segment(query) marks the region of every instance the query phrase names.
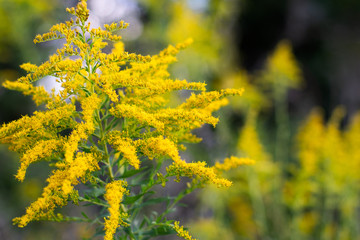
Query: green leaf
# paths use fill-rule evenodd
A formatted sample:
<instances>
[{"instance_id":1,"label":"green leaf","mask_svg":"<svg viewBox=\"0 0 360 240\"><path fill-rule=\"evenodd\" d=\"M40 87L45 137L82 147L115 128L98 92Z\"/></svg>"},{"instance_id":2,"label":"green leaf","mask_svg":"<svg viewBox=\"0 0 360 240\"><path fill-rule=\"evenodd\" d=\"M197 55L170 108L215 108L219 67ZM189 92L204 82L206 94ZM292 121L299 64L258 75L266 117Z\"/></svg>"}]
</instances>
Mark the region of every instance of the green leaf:
<instances>
[{"instance_id":1,"label":"green leaf","mask_svg":"<svg viewBox=\"0 0 360 240\"><path fill-rule=\"evenodd\" d=\"M84 191L85 194L84 198L92 199L90 198L96 198L104 194L105 194L105 189L103 188L91 188L93 189L88 189Z\"/></svg>"},{"instance_id":2,"label":"green leaf","mask_svg":"<svg viewBox=\"0 0 360 240\"><path fill-rule=\"evenodd\" d=\"M151 222L149 218L145 215L144 214L144 218L142 222L139 227L141 229L146 225L144 224L150 225Z\"/></svg>"},{"instance_id":3,"label":"green leaf","mask_svg":"<svg viewBox=\"0 0 360 240\"><path fill-rule=\"evenodd\" d=\"M155 198L147 200L141 204L136 206L136 208L141 208L145 206L159 204L161 203L170 201L171 200L167 197L158 197L160 198Z\"/></svg>"},{"instance_id":4,"label":"green leaf","mask_svg":"<svg viewBox=\"0 0 360 240\"><path fill-rule=\"evenodd\" d=\"M134 233L133 235L132 231L130 227L127 227L123 229L131 238L132 239L138 239L136 238L135 238Z\"/></svg>"},{"instance_id":5,"label":"green leaf","mask_svg":"<svg viewBox=\"0 0 360 240\"><path fill-rule=\"evenodd\" d=\"M81 87L82 90L87 93L87 96L91 96L90 90L89 92L85 87ZM81 75L81 74L80 73L80 75ZM84 77L84 76L83 75L83 77Z\"/></svg>"},{"instance_id":6,"label":"green leaf","mask_svg":"<svg viewBox=\"0 0 360 240\"><path fill-rule=\"evenodd\" d=\"M115 118L113 119L112 119L108 126L105 128L105 132L106 132L118 125L122 120L122 119ZM111 115L107 115L104 119L106 119L110 117L111 117Z\"/></svg>"},{"instance_id":7,"label":"green leaf","mask_svg":"<svg viewBox=\"0 0 360 240\"><path fill-rule=\"evenodd\" d=\"M174 234L176 233L172 226L169 226L165 225L163 226L157 227L153 227L150 231L144 232L146 233L144 234L149 236L149 238L144 238L146 239L150 239L152 237L161 236L165 235Z\"/></svg>"},{"instance_id":8,"label":"green leaf","mask_svg":"<svg viewBox=\"0 0 360 240\"><path fill-rule=\"evenodd\" d=\"M86 219L91 219L83 212L81 212L81 215Z\"/></svg>"},{"instance_id":9,"label":"green leaf","mask_svg":"<svg viewBox=\"0 0 360 240\"><path fill-rule=\"evenodd\" d=\"M147 193L143 193L138 195L125 197L123 201L122 200L122 204L132 204L138 200L139 199Z\"/></svg>"},{"instance_id":10,"label":"green leaf","mask_svg":"<svg viewBox=\"0 0 360 240\"><path fill-rule=\"evenodd\" d=\"M137 174L145 170L143 169L133 169L126 171L124 174L119 177L119 178L124 179L124 178L128 178Z\"/></svg>"}]
</instances>

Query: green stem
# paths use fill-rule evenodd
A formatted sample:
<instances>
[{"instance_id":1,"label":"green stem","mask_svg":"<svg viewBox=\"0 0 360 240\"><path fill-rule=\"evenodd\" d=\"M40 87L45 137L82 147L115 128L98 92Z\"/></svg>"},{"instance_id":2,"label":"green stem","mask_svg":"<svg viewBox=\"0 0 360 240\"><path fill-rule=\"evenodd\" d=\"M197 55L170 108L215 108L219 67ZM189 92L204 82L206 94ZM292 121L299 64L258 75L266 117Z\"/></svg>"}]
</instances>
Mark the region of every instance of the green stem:
<instances>
[{"instance_id":1,"label":"green stem","mask_svg":"<svg viewBox=\"0 0 360 240\"><path fill-rule=\"evenodd\" d=\"M86 199L80 196L78 197L79 201L83 202L87 202L91 203L95 205L102 206L108 208L109 206L108 204L100 203L102 202L97 202L93 200L89 199Z\"/></svg>"},{"instance_id":2,"label":"green stem","mask_svg":"<svg viewBox=\"0 0 360 240\"><path fill-rule=\"evenodd\" d=\"M274 85L275 109L276 131L275 160L279 161L283 165L285 166L288 159L289 139L290 135L288 109L287 111L286 92L286 88L278 85Z\"/></svg>"},{"instance_id":3,"label":"green stem","mask_svg":"<svg viewBox=\"0 0 360 240\"><path fill-rule=\"evenodd\" d=\"M167 208L158 218L159 221L163 221L163 218L174 208L177 203L187 195L194 191L196 187L196 185L191 185L191 187L189 187L184 190L180 193L178 195L175 199Z\"/></svg>"},{"instance_id":4,"label":"green stem","mask_svg":"<svg viewBox=\"0 0 360 240\"><path fill-rule=\"evenodd\" d=\"M267 236L269 232L267 224L265 206L262 196L260 188L260 184L256 173L251 169L247 169L246 173L247 173L248 180L249 192L254 211L255 222L259 227L260 232L260 236Z\"/></svg>"},{"instance_id":5,"label":"green stem","mask_svg":"<svg viewBox=\"0 0 360 240\"><path fill-rule=\"evenodd\" d=\"M153 180L156 174L160 168L162 164L162 163L160 160L157 164L157 165L153 170L149 176L150 181L149 182L148 184L141 189L141 192L146 193L154 186L162 183L162 181L158 179L154 180ZM133 211L130 218L130 221L133 222L133 221L137 216L140 210L140 207L138 207L134 206ZM145 194L136 201L136 205L139 206L143 203Z\"/></svg>"},{"instance_id":6,"label":"green stem","mask_svg":"<svg viewBox=\"0 0 360 240\"><path fill-rule=\"evenodd\" d=\"M99 120L100 119L99 123L100 131L100 140L102 143L104 150L106 158L107 167L108 167L109 176L112 182L113 180L114 182L114 176L111 161L111 159L108 151L107 144L104 138L105 137L104 134L105 133L104 130L100 115L100 111L98 110L97 112Z\"/></svg>"}]
</instances>

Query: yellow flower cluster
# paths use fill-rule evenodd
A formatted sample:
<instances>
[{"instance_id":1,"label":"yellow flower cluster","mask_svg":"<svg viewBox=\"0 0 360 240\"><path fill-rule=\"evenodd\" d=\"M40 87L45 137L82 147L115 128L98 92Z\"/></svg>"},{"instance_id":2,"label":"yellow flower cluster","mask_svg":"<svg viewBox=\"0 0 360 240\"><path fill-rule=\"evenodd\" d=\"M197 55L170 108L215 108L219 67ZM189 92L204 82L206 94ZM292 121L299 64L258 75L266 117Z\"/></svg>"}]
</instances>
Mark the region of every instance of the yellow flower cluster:
<instances>
[{"instance_id":1,"label":"yellow flower cluster","mask_svg":"<svg viewBox=\"0 0 360 240\"><path fill-rule=\"evenodd\" d=\"M140 107L136 106L137 105L122 104L118 104L115 108L110 110L110 111L115 117L119 118L123 117L133 119L142 124L145 124L154 127L160 131L164 130L164 124L156 119L156 117L152 114L147 113L147 112Z\"/></svg>"},{"instance_id":2,"label":"yellow flower cluster","mask_svg":"<svg viewBox=\"0 0 360 240\"><path fill-rule=\"evenodd\" d=\"M168 139L164 139L162 136L154 138L148 138L144 141L145 140L138 140L137 143L142 153L147 156L151 159L156 158L163 156L168 156L175 162L167 168L167 172L169 176L177 176L178 181L180 176L184 176L197 179L201 183L205 184L212 183L220 187L229 187L231 184L231 182L223 178L219 178L214 169L206 166L205 162L188 163L181 159L178 152L178 149L174 142Z\"/></svg>"},{"instance_id":3,"label":"yellow flower cluster","mask_svg":"<svg viewBox=\"0 0 360 240\"><path fill-rule=\"evenodd\" d=\"M207 92L203 92L200 94L193 94L187 99L185 103L181 104L180 107L185 109L192 108L202 108L207 107L212 102L221 100L223 97L231 95L237 95L241 96L245 90L242 88L238 89L229 89L221 90L221 92L215 91Z\"/></svg>"},{"instance_id":4,"label":"yellow flower cluster","mask_svg":"<svg viewBox=\"0 0 360 240\"><path fill-rule=\"evenodd\" d=\"M16 176L20 181L24 179L28 166L35 162L46 160L54 167L41 196L27 208L25 215L14 220L21 228L33 220L50 219L54 216L54 210L67 204L78 192L73 188L81 181L92 180L102 182L96 175L108 173L104 178L113 181L107 185L104 197L109 203L110 217L105 219L105 239L112 239L121 220L125 213L119 213L122 198L126 191L124 181L117 181L120 173L128 165L120 165L125 162L136 169L141 169L140 159L160 159L159 163L169 157L172 161L166 175L156 174L165 178L173 176L192 178L202 184L212 183L218 186L230 186L231 182L218 176L219 172L244 164L252 164L252 160L246 159L230 158L225 160L224 164L209 168L205 162L197 162L187 163L179 157L179 150L183 141L194 142L201 140L190 132L204 124L216 125L219 120L212 113L228 103L227 96L242 96L243 88L206 92L206 83L190 83L185 80L174 80L169 78L168 65L176 61L176 54L191 43L190 39L174 46L170 45L158 54L153 56L142 56L125 52L123 42L118 42L108 55L102 49L108 44L104 40L119 41L121 37L113 32L128 26L123 22L106 25L102 28L93 29L87 20L89 15L86 1L81 0L75 8L67 9L76 19L51 27L50 32L35 37L35 42L41 42L57 38L64 38L67 42L50 59L39 66L28 63L21 66L29 73L15 82L6 81L4 86L31 96L38 105L45 104L45 110L4 125L0 129L0 143L10 144L10 149L19 153L21 157L21 165ZM47 94L43 87L34 87L31 83L45 76L54 76L63 88L57 93ZM191 91L191 95L184 103L174 107L167 105L169 94L179 90ZM191 239L182 228L177 227L178 232L187 239ZM119 154L124 161L115 161L115 154ZM114 173L114 169L120 170Z\"/></svg>"},{"instance_id":5,"label":"yellow flower cluster","mask_svg":"<svg viewBox=\"0 0 360 240\"><path fill-rule=\"evenodd\" d=\"M69 163L72 161L74 152L78 150L79 142L82 140L87 140L90 135L95 131L94 121L93 117L94 113L98 108L100 103L100 100L96 94L94 94L86 98L82 99L81 105L83 109L82 113L84 122L77 124L77 125L69 137L67 142L64 145L65 156L65 160Z\"/></svg>"},{"instance_id":6,"label":"yellow flower cluster","mask_svg":"<svg viewBox=\"0 0 360 240\"><path fill-rule=\"evenodd\" d=\"M157 137L152 137L148 138L145 140L137 140L137 144L144 155L148 156L150 160L151 159L158 158L162 156L168 156L174 161L181 161L178 151L177 147L174 142L173 142L169 139L168 139L161 136Z\"/></svg>"},{"instance_id":7,"label":"yellow flower cluster","mask_svg":"<svg viewBox=\"0 0 360 240\"><path fill-rule=\"evenodd\" d=\"M217 162L214 167L215 170L220 172L225 171L236 168L239 166L244 165L250 165L255 164L255 161L253 159L247 158L240 158L232 156L232 157L224 159L224 161L223 163L219 163Z\"/></svg>"},{"instance_id":8,"label":"yellow flower cluster","mask_svg":"<svg viewBox=\"0 0 360 240\"><path fill-rule=\"evenodd\" d=\"M123 22L125 21L121 21L118 23L113 23L109 25L107 24L104 25L104 27L106 30L111 32L114 31L121 29L127 28L128 27L128 23Z\"/></svg>"},{"instance_id":9,"label":"yellow flower cluster","mask_svg":"<svg viewBox=\"0 0 360 240\"><path fill-rule=\"evenodd\" d=\"M219 52L221 43L221 37L213 32L214 27L213 25L215 21L209 17L206 18L197 12L191 9L187 6L186 2L182 1L178 1L171 4L171 16L170 21L167 27L166 34L167 38L172 42L177 42L181 41L185 38L190 37L194 38L195 42L194 46L192 50L196 55L196 59L200 59L205 62L215 63L216 65L219 56ZM206 26L212 26L210 27L204 27Z\"/></svg>"},{"instance_id":10,"label":"yellow flower cluster","mask_svg":"<svg viewBox=\"0 0 360 240\"><path fill-rule=\"evenodd\" d=\"M114 134L108 138L109 142L117 151L121 153L127 162L136 169L139 169L140 165L140 161L138 157L137 158L136 144L135 146L136 143L129 138L125 138L117 136Z\"/></svg>"},{"instance_id":11,"label":"yellow flower cluster","mask_svg":"<svg viewBox=\"0 0 360 240\"><path fill-rule=\"evenodd\" d=\"M301 72L299 65L294 56L292 52L292 48L290 42L286 40L282 40L277 46L274 52L267 60L267 64L266 69L264 73L264 80L273 83L286 87L299 87L302 79Z\"/></svg>"},{"instance_id":12,"label":"yellow flower cluster","mask_svg":"<svg viewBox=\"0 0 360 240\"><path fill-rule=\"evenodd\" d=\"M105 235L104 239L107 240L112 240L114 239L114 235L116 232L117 227L118 229L119 224L126 225L122 220L122 219L127 216L120 212L120 205L123 198L124 194L128 194L126 189L127 183L124 181L115 181L106 185L106 192L104 196L104 197L110 206L108 209L110 216L107 218L105 218Z\"/></svg>"},{"instance_id":13,"label":"yellow flower cluster","mask_svg":"<svg viewBox=\"0 0 360 240\"><path fill-rule=\"evenodd\" d=\"M314 111L299 131L298 136L298 142L299 150L298 154L301 164L304 169L302 173L302 178L310 178L316 173L326 171L326 177L332 178L327 181L333 192L340 192L349 181L357 181L359 178L356 170L360 165L359 159L357 156L357 150L354 146L358 140L352 136L357 136L356 125L358 124L356 116L354 119L348 130L344 133L340 130L340 123L345 113L343 109L340 107L335 109L329 122L326 126L322 117L319 111Z\"/></svg>"},{"instance_id":14,"label":"yellow flower cluster","mask_svg":"<svg viewBox=\"0 0 360 240\"><path fill-rule=\"evenodd\" d=\"M183 226L180 226L178 221L175 221L174 224L173 229L177 232L178 236L183 238L187 240L196 240L196 239L191 237L188 231L184 230Z\"/></svg>"},{"instance_id":15,"label":"yellow flower cluster","mask_svg":"<svg viewBox=\"0 0 360 240\"><path fill-rule=\"evenodd\" d=\"M360 167L360 151L358 146L360 146L360 113L358 112L352 119L352 120L347 130L343 133L342 137L346 148L345 152L346 152L348 156L351 156L350 160L345 162L341 162L347 165L347 169L351 169L351 176L356 178L354 179L359 179L358 170Z\"/></svg>"},{"instance_id":16,"label":"yellow flower cluster","mask_svg":"<svg viewBox=\"0 0 360 240\"><path fill-rule=\"evenodd\" d=\"M265 151L263 146L260 141L259 138L256 128L256 113L250 111L247 118L245 125L242 129L240 133L240 136L238 142L238 148L242 154L248 157L257 161L262 161L264 162L270 159L268 155Z\"/></svg>"},{"instance_id":17,"label":"yellow flower cluster","mask_svg":"<svg viewBox=\"0 0 360 240\"><path fill-rule=\"evenodd\" d=\"M321 197L325 199L341 199L341 204L337 201L332 202L328 200L326 208L331 209L336 209L341 217L342 221L351 221L355 218L353 209L356 209L358 202L357 192L360 179L358 172L360 168L359 146L360 128L359 114L355 115L346 129L343 130L340 125L345 113L343 108L339 107L334 110L330 119L327 124L320 110L313 110L306 120L298 130L297 139L298 157L300 165L293 170L294 177L287 182L287 186L285 198L290 206L299 212L297 223L303 234L311 236L318 225L318 221L321 216L321 212L316 208L319 197L319 192L321 191ZM337 234L330 230L337 220L335 219L327 219L324 232L329 239ZM342 230L345 239L350 239L350 233L346 230Z\"/></svg>"},{"instance_id":18,"label":"yellow flower cluster","mask_svg":"<svg viewBox=\"0 0 360 240\"><path fill-rule=\"evenodd\" d=\"M98 166L97 164L98 160L96 156L92 154L82 153L78 153L71 165L67 165L62 169L54 170L52 175L47 180L48 184L43 190L42 196L30 205L26 210L26 214L21 217L18 217L13 220L19 227L24 227L31 221L35 220L46 219L53 214L53 212L56 207L60 207L66 205L69 196L73 190L73 185L78 184L78 179L83 177L87 172L91 172L97 170Z\"/></svg>"},{"instance_id":19,"label":"yellow flower cluster","mask_svg":"<svg viewBox=\"0 0 360 240\"><path fill-rule=\"evenodd\" d=\"M24 180L26 172L27 169L30 164L40 160L42 160L51 156L56 151L62 150L61 149L63 142L62 140L52 139L49 140L40 140L35 146L24 153L20 159L21 165L15 177L19 180L22 181Z\"/></svg>"},{"instance_id":20,"label":"yellow flower cluster","mask_svg":"<svg viewBox=\"0 0 360 240\"><path fill-rule=\"evenodd\" d=\"M25 116L18 120L3 125L0 129L0 143L10 143L10 150L16 151L22 154L36 145L38 141L49 139L61 139L63 138L57 134L66 128L70 128L75 124L71 118L75 110L74 106L70 105L65 105L55 109L44 112L34 112L34 115L30 117L29 116Z\"/></svg>"},{"instance_id":21,"label":"yellow flower cluster","mask_svg":"<svg viewBox=\"0 0 360 240\"><path fill-rule=\"evenodd\" d=\"M67 195L68 194L73 190L73 186L71 185L75 185L78 183L78 179L84 177L87 171L91 172L99 169L98 164L98 158L99 157L94 154L89 154L81 152L79 152L76 156L74 160L71 164L72 165L65 165L65 167L64 171L66 171L67 175L66 179L63 180L62 185L62 190L63 194Z\"/></svg>"},{"instance_id":22,"label":"yellow flower cluster","mask_svg":"<svg viewBox=\"0 0 360 240\"><path fill-rule=\"evenodd\" d=\"M50 97L43 86L33 86L32 84L24 82L17 82L5 81L3 85L5 87L9 89L14 90L21 92L25 95L32 95L32 97L36 105L38 106L44 103L46 103L50 101Z\"/></svg>"},{"instance_id":23,"label":"yellow flower cluster","mask_svg":"<svg viewBox=\"0 0 360 240\"><path fill-rule=\"evenodd\" d=\"M56 32L48 32L50 33L46 33L41 35L37 35L34 40L34 43L38 43L42 42L49 41L61 38Z\"/></svg>"},{"instance_id":24,"label":"yellow flower cluster","mask_svg":"<svg viewBox=\"0 0 360 240\"><path fill-rule=\"evenodd\" d=\"M86 98L82 99L81 104L81 105L83 109L82 113L84 121L88 124L93 125L94 118L93 117L95 111L99 108L99 104L101 103L101 99L96 94L92 94L92 95ZM95 126L88 127L92 129L95 128L93 127Z\"/></svg>"},{"instance_id":25,"label":"yellow flower cluster","mask_svg":"<svg viewBox=\"0 0 360 240\"><path fill-rule=\"evenodd\" d=\"M225 160L225 165L218 164L213 168L207 167L205 162L188 163L181 159L178 152L178 149L174 142L161 136L157 137L151 137L144 140L135 140L129 149L121 149L121 143L122 147L129 143L118 137L111 138L110 143L120 152L124 154L124 157L130 161L138 161L134 146L136 146L142 154L152 159L156 158L160 158L163 156L168 156L175 162L167 168L168 176L177 176L177 178L184 176L196 179L202 184L212 183L220 187L224 186L227 187L231 185L231 182L225 179L218 177L217 172L227 170L227 169L246 164L253 164L253 161L249 159L241 159L233 157L229 159ZM137 164L130 164L136 168ZM130 157L126 157L127 153Z\"/></svg>"},{"instance_id":26,"label":"yellow flower cluster","mask_svg":"<svg viewBox=\"0 0 360 240\"><path fill-rule=\"evenodd\" d=\"M320 166L318 161L322 158L321 155L322 150L325 139L324 140L326 129L324 125L324 121L320 111L318 110L313 110L306 121L299 129L297 137L297 145L299 149L298 153L298 157L304 170L303 173L309 176L311 176L318 172Z\"/></svg>"},{"instance_id":27,"label":"yellow flower cluster","mask_svg":"<svg viewBox=\"0 0 360 240\"><path fill-rule=\"evenodd\" d=\"M261 143L256 124L257 113L250 110L248 113L247 118L245 124L241 130L238 141L237 146L240 156L244 156L251 159L256 161L259 164L255 164L252 169L255 170L251 174L256 174L256 176L259 180L261 191L264 192L272 191L273 183L279 175L277 163L271 160L270 155L266 151L263 144ZM249 177L248 181L250 182L254 180Z\"/></svg>"},{"instance_id":28,"label":"yellow flower cluster","mask_svg":"<svg viewBox=\"0 0 360 240\"><path fill-rule=\"evenodd\" d=\"M117 41L121 40L121 36L115 35L110 32L107 30L102 30L100 27L96 29L93 29L89 32L91 33L93 37L97 38L101 38L107 40L113 41Z\"/></svg>"},{"instance_id":29,"label":"yellow flower cluster","mask_svg":"<svg viewBox=\"0 0 360 240\"><path fill-rule=\"evenodd\" d=\"M66 9L68 12L72 14L77 16L79 20L83 23L88 19L89 15L89 10L87 8L87 4L86 0L82 0L77 6L76 8L71 8Z\"/></svg>"},{"instance_id":30,"label":"yellow flower cluster","mask_svg":"<svg viewBox=\"0 0 360 240\"><path fill-rule=\"evenodd\" d=\"M200 184L207 184L211 183L217 186L218 187L230 187L232 184L232 182L226 179L218 177L214 168L208 167L207 167L205 162L201 162L187 163L185 161L181 160L182 161L177 161L168 167L167 168L168 175L173 176L177 176L177 180L180 181L179 177L181 176L185 176L190 178L194 178L199 181Z\"/></svg>"},{"instance_id":31,"label":"yellow flower cluster","mask_svg":"<svg viewBox=\"0 0 360 240\"><path fill-rule=\"evenodd\" d=\"M231 101L231 105L242 110L248 111L249 109L259 111L260 109L269 107L270 103L266 97L261 91L258 86L256 86L255 80L253 75L249 74L246 70L243 69L234 73L229 73L224 76L220 83L222 87L228 87L237 88L242 87L247 90L242 97L242 101Z\"/></svg>"}]
</instances>

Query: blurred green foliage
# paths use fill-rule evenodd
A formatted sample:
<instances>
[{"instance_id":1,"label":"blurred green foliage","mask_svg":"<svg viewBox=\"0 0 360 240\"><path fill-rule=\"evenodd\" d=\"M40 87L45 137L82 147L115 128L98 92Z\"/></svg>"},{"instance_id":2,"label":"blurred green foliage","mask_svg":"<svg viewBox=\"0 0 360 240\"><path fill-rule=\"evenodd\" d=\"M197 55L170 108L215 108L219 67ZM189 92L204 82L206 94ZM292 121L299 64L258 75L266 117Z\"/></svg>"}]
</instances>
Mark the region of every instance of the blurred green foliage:
<instances>
[{"instance_id":1,"label":"blurred green foliage","mask_svg":"<svg viewBox=\"0 0 360 240\"><path fill-rule=\"evenodd\" d=\"M54 20L55 13L59 4L56 0L41 0L37 1L21 0L0 0L0 84L6 79L11 80L15 80L23 74L19 67L20 64L31 61L32 62L38 63L47 55L47 51L42 50L33 43L33 39L36 33L49 26ZM13 226L11 222L12 217L20 213L25 206L39 195L40 185L39 183L31 179L23 184L19 184L14 178L17 166L16 156L8 152L3 145L0 149L0 160L1 164L0 175L0 239L55 239L56 233L53 227L44 228L39 224L35 224L31 230L23 229L19 229ZM0 124L8 122L30 113L34 107L31 99L22 95L5 89L0 87ZM31 173L42 176L41 173ZM44 169L40 167L40 171Z\"/></svg>"}]
</instances>

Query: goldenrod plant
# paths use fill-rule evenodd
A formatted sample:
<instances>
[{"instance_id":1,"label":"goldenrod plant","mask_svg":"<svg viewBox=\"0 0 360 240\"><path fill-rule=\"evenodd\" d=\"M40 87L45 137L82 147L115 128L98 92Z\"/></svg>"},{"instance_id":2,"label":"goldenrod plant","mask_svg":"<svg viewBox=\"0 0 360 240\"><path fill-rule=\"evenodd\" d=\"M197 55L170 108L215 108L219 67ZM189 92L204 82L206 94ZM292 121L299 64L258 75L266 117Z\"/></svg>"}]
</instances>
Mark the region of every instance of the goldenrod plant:
<instances>
[{"instance_id":1,"label":"goldenrod plant","mask_svg":"<svg viewBox=\"0 0 360 240\"><path fill-rule=\"evenodd\" d=\"M247 113L245 122L239 133L237 148L240 156L256 160L257 164L251 168L235 169L227 173L227 178L233 180L233 188L229 191L222 191L222 189L208 188L203 191L203 204L214 210L214 219L204 219L191 225L191 230L205 236L209 228L221 227L218 232L227 232L225 239L358 239L360 235L358 208L359 208L359 174L360 160L359 156L360 122L359 113L343 119L347 111L342 107L336 108L327 122L322 110L314 109L297 127L293 134L285 133L285 137L273 137L271 143L264 141L263 135L269 134L269 129L261 129L261 119L257 116L264 116L271 105L278 108L276 125L281 131L276 134L291 130L289 123L286 97L289 88L298 88L301 84L301 72L299 66L292 53L290 42L281 41L266 62L265 69L261 71L260 78L255 78L244 70L225 77L224 85L231 87L241 84L246 87L242 103L233 106ZM279 146L275 151L269 151L272 145ZM261 104L260 98L255 96L261 96L266 104ZM211 196L213 201L205 201ZM285 124L286 128L278 125Z\"/></svg>"},{"instance_id":2,"label":"goldenrod plant","mask_svg":"<svg viewBox=\"0 0 360 240\"><path fill-rule=\"evenodd\" d=\"M298 239L313 237L320 239L328 239L332 238L343 239L355 239L359 238L360 232L356 222L358 222L358 216L355 210L358 206L359 179L358 172L360 162L358 153L359 119L359 114L354 115L347 129L341 129L340 125L345 113L344 108L339 107L334 110L328 123L325 122L322 112L317 109L313 111L299 129L297 136L297 144L299 163L299 167L293 169L294 177L289 180L285 196L287 204L294 211L294 217L292 226L293 232L297 231Z\"/></svg>"},{"instance_id":3,"label":"goldenrod plant","mask_svg":"<svg viewBox=\"0 0 360 240\"><path fill-rule=\"evenodd\" d=\"M265 88L269 88L274 102L275 119L276 123L276 128L275 159L285 164L289 159L290 153L288 150L290 146L290 121L288 112L287 95L289 88L299 88L303 82L302 73L299 64L292 51L292 44L287 40L282 40L277 45L273 53L266 59L266 65L261 77L261 81L264 85Z\"/></svg>"},{"instance_id":4,"label":"goldenrod plant","mask_svg":"<svg viewBox=\"0 0 360 240\"><path fill-rule=\"evenodd\" d=\"M54 25L48 33L36 36L34 42L39 43L57 39L64 39L65 43L49 60L38 66L27 62L20 67L29 73L13 82L8 80L3 84L6 88L19 91L26 95L31 95L35 103L43 109L4 125L0 129L0 143L9 144L9 149L20 154L20 166L15 177L20 181L24 180L29 166L45 160L52 169L51 173L40 197L27 208L24 215L13 219L14 223L23 228L33 221L47 220L54 221L73 221L88 222L98 226L97 234L103 235L105 239L149 239L156 236L176 233L184 239L193 239L185 229L176 221L167 219L167 215L182 198L197 188L210 184L220 187L230 187L232 182L220 176L222 172L241 165L254 163L252 159L231 157L211 167L204 162L187 162L180 157L179 150L185 149L184 143L195 143L201 141L191 131L205 124L216 126L219 120L211 114L228 103L227 96L242 96L243 89L229 89L207 92L205 83L171 79L167 70L168 65L176 61L176 54L191 43L191 40L167 48L154 56L144 56L126 52L120 36L114 33L128 26L123 21L106 25L102 28L91 28L86 0L81 0L76 7L66 10L75 17L67 22ZM169 179L180 181L183 176L192 179L184 190L175 196L159 197L154 190L155 185L166 186ZM95 205L101 210L93 220L84 212L79 216L67 216L57 211L69 203ZM49 93L41 86L32 85L38 80L46 76L52 76L62 85L60 90ZM182 103L175 107L167 104L169 94L181 90L191 91L191 95ZM164 203L165 208L163 212L148 214L144 209L150 205ZM115 42L111 51L107 53L103 50L111 42Z\"/></svg>"},{"instance_id":5,"label":"goldenrod plant","mask_svg":"<svg viewBox=\"0 0 360 240\"><path fill-rule=\"evenodd\" d=\"M299 66L292 52L290 42L283 40L278 44L273 52L266 60L264 69L257 74L250 74L245 69L225 75L222 82L222 87L235 87L240 85L246 87L242 102L232 104L232 106L246 115L244 124L239 131L236 149L238 155L256 160L258 164L250 169L238 169L228 172L227 178L234 180L234 187L231 191L223 192L219 189L204 190L205 200L210 194L217 195L217 202L211 205L217 217L217 222L229 222L224 227L233 235L232 239L249 239L260 238L289 239L289 227L285 227L288 223L287 210L282 198L290 151L282 149L291 147L286 99L289 87L298 87L301 83L301 72ZM260 117L269 112L271 107L275 108L276 126L277 130L276 137L272 138L271 143L266 145L261 136L261 130L259 124ZM270 144L275 145L275 150L271 151ZM268 128L265 134L271 134Z\"/></svg>"}]
</instances>

